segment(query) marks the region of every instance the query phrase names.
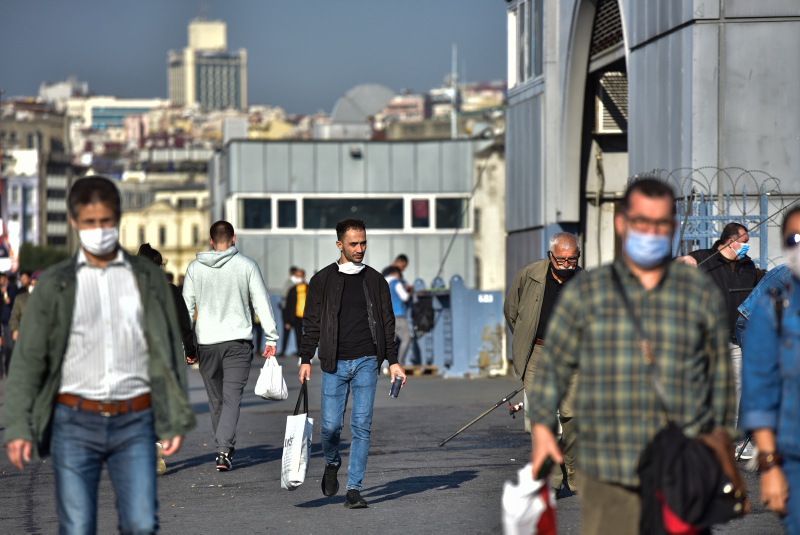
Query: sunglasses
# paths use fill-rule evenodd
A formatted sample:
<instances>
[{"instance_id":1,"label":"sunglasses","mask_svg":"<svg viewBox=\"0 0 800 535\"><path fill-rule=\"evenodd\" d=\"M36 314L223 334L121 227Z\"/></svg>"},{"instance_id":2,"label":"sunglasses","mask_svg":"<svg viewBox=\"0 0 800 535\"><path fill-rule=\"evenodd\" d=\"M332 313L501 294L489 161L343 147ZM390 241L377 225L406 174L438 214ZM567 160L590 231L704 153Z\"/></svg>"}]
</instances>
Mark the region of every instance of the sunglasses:
<instances>
[{"instance_id":1,"label":"sunglasses","mask_svg":"<svg viewBox=\"0 0 800 535\"><path fill-rule=\"evenodd\" d=\"M789 249L794 247L800 244L800 234L791 234L785 238L784 243L785 248Z\"/></svg>"}]
</instances>

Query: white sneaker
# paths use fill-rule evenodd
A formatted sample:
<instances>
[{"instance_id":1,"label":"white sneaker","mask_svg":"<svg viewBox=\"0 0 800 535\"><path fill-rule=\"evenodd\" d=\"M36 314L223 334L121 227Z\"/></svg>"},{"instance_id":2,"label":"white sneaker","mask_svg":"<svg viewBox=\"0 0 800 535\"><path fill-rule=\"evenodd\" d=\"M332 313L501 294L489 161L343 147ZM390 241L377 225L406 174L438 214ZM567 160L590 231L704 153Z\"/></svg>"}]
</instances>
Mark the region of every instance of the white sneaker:
<instances>
[{"instance_id":1,"label":"white sneaker","mask_svg":"<svg viewBox=\"0 0 800 535\"><path fill-rule=\"evenodd\" d=\"M744 448L744 440L736 445L735 451L735 455L738 459L743 460L751 460L754 456L754 450L753 446L752 441L748 441L747 446ZM743 446L745 451L742 451ZM741 456L738 455L741 451Z\"/></svg>"}]
</instances>

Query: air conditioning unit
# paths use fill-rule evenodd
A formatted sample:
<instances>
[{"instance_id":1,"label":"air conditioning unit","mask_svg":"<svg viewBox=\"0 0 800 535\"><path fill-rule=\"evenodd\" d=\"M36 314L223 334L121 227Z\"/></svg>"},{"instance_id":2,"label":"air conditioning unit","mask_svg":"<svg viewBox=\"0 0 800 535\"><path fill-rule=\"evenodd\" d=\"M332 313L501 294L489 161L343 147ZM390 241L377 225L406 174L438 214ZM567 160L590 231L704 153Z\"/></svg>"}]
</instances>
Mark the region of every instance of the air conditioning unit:
<instances>
[{"instance_id":1,"label":"air conditioning unit","mask_svg":"<svg viewBox=\"0 0 800 535\"><path fill-rule=\"evenodd\" d=\"M595 134L622 134L627 132L628 114L628 85L626 72L609 71L602 74L597 83L595 123Z\"/></svg>"}]
</instances>

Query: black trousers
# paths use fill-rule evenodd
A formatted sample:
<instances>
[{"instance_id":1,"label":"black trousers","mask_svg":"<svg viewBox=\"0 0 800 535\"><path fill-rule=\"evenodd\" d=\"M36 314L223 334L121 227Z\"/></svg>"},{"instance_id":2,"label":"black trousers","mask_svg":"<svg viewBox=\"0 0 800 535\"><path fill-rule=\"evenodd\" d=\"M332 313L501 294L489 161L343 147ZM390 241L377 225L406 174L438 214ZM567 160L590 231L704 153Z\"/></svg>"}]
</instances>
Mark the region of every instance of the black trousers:
<instances>
[{"instance_id":1,"label":"black trousers","mask_svg":"<svg viewBox=\"0 0 800 535\"><path fill-rule=\"evenodd\" d=\"M289 318L283 318L283 334L282 338L283 342L283 350L278 354L283 355L286 353L286 348L288 344L289 334L293 331L295 335L296 347L296 353L299 354L303 331L302 322L302 318L295 317ZM285 327L288 322L289 328Z\"/></svg>"},{"instance_id":2,"label":"black trousers","mask_svg":"<svg viewBox=\"0 0 800 535\"><path fill-rule=\"evenodd\" d=\"M6 376L9 370L10 362L15 343L13 339L13 335L7 323L2 326L2 370Z\"/></svg>"}]
</instances>

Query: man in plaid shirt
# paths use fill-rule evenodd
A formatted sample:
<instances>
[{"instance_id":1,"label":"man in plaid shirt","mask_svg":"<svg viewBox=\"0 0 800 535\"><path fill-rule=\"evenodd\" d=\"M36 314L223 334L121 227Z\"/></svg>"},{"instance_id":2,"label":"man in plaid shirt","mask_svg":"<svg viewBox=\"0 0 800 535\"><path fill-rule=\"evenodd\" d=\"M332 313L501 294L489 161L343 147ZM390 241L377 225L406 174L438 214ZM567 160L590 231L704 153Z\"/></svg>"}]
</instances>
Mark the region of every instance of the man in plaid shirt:
<instances>
[{"instance_id":1,"label":"man in plaid shirt","mask_svg":"<svg viewBox=\"0 0 800 535\"><path fill-rule=\"evenodd\" d=\"M733 432L734 387L728 350L728 333L723 299L716 285L703 273L682 264L671 262L671 239L675 230L675 197L669 185L653 179L643 179L630 184L614 221L616 234L624 244L621 258L578 279L564 289L549 325L541 372L535 376L528 408L533 427L532 463L534 475L548 456L557 463L563 460L552 431L556 424L556 410L567 389L573 370L580 370L574 414L579 418L576 463L582 473L578 484L582 502L582 533L639 533L641 509L637 471L640 455L659 430L666 425L666 417L659 409L634 326L611 275L616 271L648 338L664 385L670 416L689 437L722 426Z\"/></svg>"}]
</instances>

